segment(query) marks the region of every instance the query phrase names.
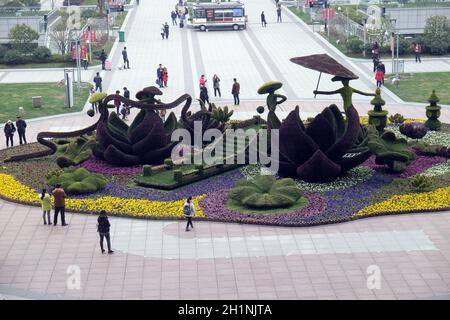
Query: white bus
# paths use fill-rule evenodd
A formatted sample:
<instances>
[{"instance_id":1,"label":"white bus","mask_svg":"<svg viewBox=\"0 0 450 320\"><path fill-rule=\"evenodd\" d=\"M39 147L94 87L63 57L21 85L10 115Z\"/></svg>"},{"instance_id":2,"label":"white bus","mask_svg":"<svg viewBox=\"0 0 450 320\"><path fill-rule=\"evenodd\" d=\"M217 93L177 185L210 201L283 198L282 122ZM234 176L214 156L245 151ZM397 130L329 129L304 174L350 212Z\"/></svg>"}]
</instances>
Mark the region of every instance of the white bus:
<instances>
[{"instance_id":1,"label":"white bus","mask_svg":"<svg viewBox=\"0 0 450 320\"><path fill-rule=\"evenodd\" d=\"M200 3L193 4L192 11L192 19L191 23L194 28L198 28L202 31L212 28L231 28L234 30L246 29L247 16L245 14L244 3L238 2Z\"/></svg>"}]
</instances>

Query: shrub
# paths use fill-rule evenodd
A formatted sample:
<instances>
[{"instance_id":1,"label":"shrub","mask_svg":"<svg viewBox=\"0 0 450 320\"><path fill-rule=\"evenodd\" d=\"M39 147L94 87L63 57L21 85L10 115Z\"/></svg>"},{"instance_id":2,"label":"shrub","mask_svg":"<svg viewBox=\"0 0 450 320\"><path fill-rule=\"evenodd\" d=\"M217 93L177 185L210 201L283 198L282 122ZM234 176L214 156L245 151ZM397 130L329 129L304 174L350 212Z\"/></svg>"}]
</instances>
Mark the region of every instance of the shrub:
<instances>
[{"instance_id":1,"label":"shrub","mask_svg":"<svg viewBox=\"0 0 450 320\"><path fill-rule=\"evenodd\" d=\"M347 50L348 51L352 53L361 53L363 50L363 41L361 40L356 36L352 36L350 37L349 37L345 45Z\"/></svg>"},{"instance_id":2,"label":"shrub","mask_svg":"<svg viewBox=\"0 0 450 320\"><path fill-rule=\"evenodd\" d=\"M204 165L200 165L202 164L198 165L195 165L195 169L198 170L199 174L203 174L204 170Z\"/></svg>"},{"instance_id":3,"label":"shrub","mask_svg":"<svg viewBox=\"0 0 450 320\"><path fill-rule=\"evenodd\" d=\"M18 50L24 53L30 52L36 45L34 42L39 39L39 33L32 28L25 24L17 24L10 30L9 34L9 38L12 45L14 49Z\"/></svg>"},{"instance_id":4,"label":"shrub","mask_svg":"<svg viewBox=\"0 0 450 320\"><path fill-rule=\"evenodd\" d=\"M5 54L3 60L5 64L10 65L16 65L24 63L25 60L21 53L19 51L12 49L13 50L8 50Z\"/></svg>"},{"instance_id":5,"label":"shrub","mask_svg":"<svg viewBox=\"0 0 450 320\"><path fill-rule=\"evenodd\" d=\"M263 114L265 109L264 106L258 106L256 110L259 114Z\"/></svg>"},{"instance_id":6,"label":"shrub","mask_svg":"<svg viewBox=\"0 0 450 320\"><path fill-rule=\"evenodd\" d=\"M434 55L441 55L446 53L450 45L450 25L448 20L446 16L430 16L427 20L425 25L424 32L421 38L425 47L426 51Z\"/></svg>"},{"instance_id":7,"label":"shrub","mask_svg":"<svg viewBox=\"0 0 450 320\"><path fill-rule=\"evenodd\" d=\"M299 200L302 195L302 193L296 185L293 179L288 178L277 180L274 176L266 175L258 175L252 180L242 180L237 182L236 187L229 192L228 197L239 204L249 208L266 209L285 208L292 206Z\"/></svg>"},{"instance_id":8,"label":"shrub","mask_svg":"<svg viewBox=\"0 0 450 320\"><path fill-rule=\"evenodd\" d=\"M107 181L102 175L89 172L89 171L83 168L79 168L77 169L72 169L66 170L60 175L49 179L48 183L52 186L56 186L57 184L61 184L62 188L66 191L67 194L74 194L76 195L93 193L99 190L105 188Z\"/></svg>"},{"instance_id":9,"label":"shrub","mask_svg":"<svg viewBox=\"0 0 450 320\"><path fill-rule=\"evenodd\" d=\"M95 115L95 114L94 110L90 109L87 111L87 115L90 117L94 117Z\"/></svg>"},{"instance_id":10,"label":"shrub","mask_svg":"<svg viewBox=\"0 0 450 320\"><path fill-rule=\"evenodd\" d=\"M33 51L33 57L35 62L48 62L51 60L52 54L51 56L51 52L47 47L41 46L40 46Z\"/></svg>"},{"instance_id":11,"label":"shrub","mask_svg":"<svg viewBox=\"0 0 450 320\"><path fill-rule=\"evenodd\" d=\"M0 63L3 63L3 59L7 51L7 49L4 45L0 45Z\"/></svg>"},{"instance_id":12,"label":"shrub","mask_svg":"<svg viewBox=\"0 0 450 320\"><path fill-rule=\"evenodd\" d=\"M146 176L151 176L152 174L152 166L150 165L144 165L143 168L143 175Z\"/></svg>"},{"instance_id":13,"label":"shrub","mask_svg":"<svg viewBox=\"0 0 450 320\"><path fill-rule=\"evenodd\" d=\"M173 172L174 176L174 180L178 183L182 183L183 175L182 171L180 170L174 170Z\"/></svg>"},{"instance_id":14,"label":"shrub","mask_svg":"<svg viewBox=\"0 0 450 320\"><path fill-rule=\"evenodd\" d=\"M419 192L426 192L431 190L433 185L432 177L431 179L430 177L423 175L416 175L410 178L409 177L409 181L410 185L414 191Z\"/></svg>"},{"instance_id":15,"label":"shrub","mask_svg":"<svg viewBox=\"0 0 450 320\"><path fill-rule=\"evenodd\" d=\"M172 159L168 158L170 159L166 159L165 158L164 163L168 168L166 169L170 170L173 169L174 165L174 161L173 163Z\"/></svg>"}]
</instances>

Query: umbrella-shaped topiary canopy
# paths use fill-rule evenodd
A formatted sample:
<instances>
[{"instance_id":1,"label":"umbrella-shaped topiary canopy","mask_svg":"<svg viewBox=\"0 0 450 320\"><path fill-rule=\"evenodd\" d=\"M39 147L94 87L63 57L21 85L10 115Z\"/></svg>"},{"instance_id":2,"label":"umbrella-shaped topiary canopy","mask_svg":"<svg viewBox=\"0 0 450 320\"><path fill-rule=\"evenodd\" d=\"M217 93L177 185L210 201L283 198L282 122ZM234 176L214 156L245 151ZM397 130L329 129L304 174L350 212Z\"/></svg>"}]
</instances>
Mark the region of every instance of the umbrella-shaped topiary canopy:
<instances>
[{"instance_id":1,"label":"umbrella-shaped topiary canopy","mask_svg":"<svg viewBox=\"0 0 450 320\"><path fill-rule=\"evenodd\" d=\"M290 61L297 64L310 69L329 74L334 75L336 80L346 79L351 80L360 78L352 72L337 61L326 54L315 54L313 55L291 58Z\"/></svg>"},{"instance_id":2,"label":"umbrella-shaped topiary canopy","mask_svg":"<svg viewBox=\"0 0 450 320\"><path fill-rule=\"evenodd\" d=\"M97 103L101 101L107 97L107 93L100 92L96 92L90 97L89 102L90 103Z\"/></svg>"},{"instance_id":3,"label":"umbrella-shaped topiary canopy","mask_svg":"<svg viewBox=\"0 0 450 320\"><path fill-rule=\"evenodd\" d=\"M265 83L257 90L258 95L259 94L267 94L272 93L281 88L282 87L282 83L278 81L269 81Z\"/></svg>"}]
</instances>

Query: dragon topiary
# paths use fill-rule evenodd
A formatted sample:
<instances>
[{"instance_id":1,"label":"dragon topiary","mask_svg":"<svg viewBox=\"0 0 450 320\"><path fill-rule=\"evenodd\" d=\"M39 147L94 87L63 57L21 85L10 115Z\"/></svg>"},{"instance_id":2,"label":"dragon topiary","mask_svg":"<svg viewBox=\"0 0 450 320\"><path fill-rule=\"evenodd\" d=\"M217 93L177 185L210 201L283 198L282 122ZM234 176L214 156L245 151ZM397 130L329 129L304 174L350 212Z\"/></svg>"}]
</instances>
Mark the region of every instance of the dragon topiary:
<instances>
[{"instance_id":1,"label":"dragon topiary","mask_svg":"<svg viewBox=\"0 0 450 320\"><path fill-rule=\"evenodd\" d=\"M63 144L58 146L57 155L57 164L62 168L77 165L89 159L92 154L92 150L96 143L95 135L92 134L90 135L78 137L71 141L66 141L69 143Z\"/></svg>"}]
</instances>

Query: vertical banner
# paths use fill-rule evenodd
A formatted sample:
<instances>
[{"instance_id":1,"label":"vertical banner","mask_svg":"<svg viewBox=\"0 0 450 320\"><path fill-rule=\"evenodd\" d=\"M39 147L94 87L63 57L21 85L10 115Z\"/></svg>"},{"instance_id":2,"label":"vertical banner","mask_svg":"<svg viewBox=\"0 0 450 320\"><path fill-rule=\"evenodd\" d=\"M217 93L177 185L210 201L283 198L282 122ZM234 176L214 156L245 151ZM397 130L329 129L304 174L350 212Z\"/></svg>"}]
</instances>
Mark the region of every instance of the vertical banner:
<instances>
[{"instance_id":1,"label":"vertical banner","mask_svg":"<svg viewBox=\"0 0 450 320\"><path fill-rule=\"evenodd\" d=\"M391 52L394 52L395 46L394 36L394 32L391 32L390 37L390 48Z\"/></svg>"}]
</instances>

